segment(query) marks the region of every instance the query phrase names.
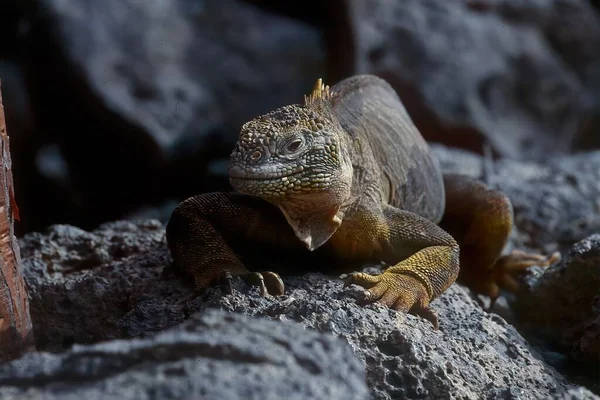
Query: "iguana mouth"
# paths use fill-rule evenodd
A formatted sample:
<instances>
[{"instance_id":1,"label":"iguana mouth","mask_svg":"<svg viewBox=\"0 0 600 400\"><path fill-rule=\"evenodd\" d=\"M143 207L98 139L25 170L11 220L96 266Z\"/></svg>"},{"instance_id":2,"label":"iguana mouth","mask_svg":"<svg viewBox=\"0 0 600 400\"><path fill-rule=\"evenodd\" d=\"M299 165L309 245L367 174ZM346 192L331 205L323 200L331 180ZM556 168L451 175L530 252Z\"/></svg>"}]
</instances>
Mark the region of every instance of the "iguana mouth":
<instances>
[{"instance_id":1,"label":"iguana mouth","mask_svg":"<svg viewBox=\"0 0 600 400\"><path fill-rule=\"evenodd\" d=\"M229 177L231 178L245 180L267 180L278 179L296 174L304 170L303 166L290 167L283 170L280 169L274 170L263 168L250 168L244 169L238 166L233 166L229 168Z\"/></svg>"}]
</instances>

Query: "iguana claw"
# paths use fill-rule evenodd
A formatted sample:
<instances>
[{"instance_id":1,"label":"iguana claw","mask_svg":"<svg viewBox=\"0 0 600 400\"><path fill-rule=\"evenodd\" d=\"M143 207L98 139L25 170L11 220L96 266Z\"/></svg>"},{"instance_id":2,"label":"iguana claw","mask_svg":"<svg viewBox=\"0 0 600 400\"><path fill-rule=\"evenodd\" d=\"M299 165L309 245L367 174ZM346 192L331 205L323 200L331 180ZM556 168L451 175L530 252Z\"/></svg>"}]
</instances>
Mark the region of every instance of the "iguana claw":
<instances>
[{"instance_id":1,"label":"iguana claw","mask_svg":"<svg viewBox=\"0 0 600 400\"><path fill-rule=\"evenodd\" d=\"M230 295L233 294L233 287L232 282L233 278L232 274L228 271L225 271L222 276L221 279L221 284L222 284L221 288L223 292Z\"/></svg>"},{"instance_id":2,"label":"iguana claw","mask_svg":"<svg viewBox=\"0 0 600 400\"><path fill-rule=\"evenodd\" d=\"M278 274L270 271L265 271L261 272L250 272L239 276L249 285L259 287L261 297L265 297L269 294L273 296L282 295L285 290L285 286ZM231 284L232 277L230 273L225 274L229 274L228 282L229 293L230 295L233 291Z\"/></svg>"},{"instance_id":3,"label":"iguana claw","mask_svg":"<svg viewBox=\"0 0 600 400\"><path fill-rule=\"evenodd\" d=\"M424 307L414 306L410 312L423 318L431 322L435 330L439 330L439 319L436 311L428 306Z\"/></svg>"}]
</instances>

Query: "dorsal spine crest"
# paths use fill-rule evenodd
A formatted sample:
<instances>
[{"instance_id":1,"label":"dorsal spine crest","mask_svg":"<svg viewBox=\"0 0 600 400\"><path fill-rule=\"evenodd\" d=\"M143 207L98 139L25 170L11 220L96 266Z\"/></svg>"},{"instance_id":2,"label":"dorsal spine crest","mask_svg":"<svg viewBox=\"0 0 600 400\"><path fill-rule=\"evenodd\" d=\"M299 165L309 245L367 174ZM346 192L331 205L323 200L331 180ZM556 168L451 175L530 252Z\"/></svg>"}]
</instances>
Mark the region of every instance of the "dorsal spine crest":
<instances>
[{"instance_id":1,"label":"dorsal spine crest","mask_svg":"<svg viewBox=\"0 0 600 400\"><path fill-rule=\"evenodd\" d=\"M311 94L304 96L305 105L312 105L321 100L327 100L331 97L330 87L324 84L322 78L318 78L316 83Z\"/></svg>"}]
</instances>

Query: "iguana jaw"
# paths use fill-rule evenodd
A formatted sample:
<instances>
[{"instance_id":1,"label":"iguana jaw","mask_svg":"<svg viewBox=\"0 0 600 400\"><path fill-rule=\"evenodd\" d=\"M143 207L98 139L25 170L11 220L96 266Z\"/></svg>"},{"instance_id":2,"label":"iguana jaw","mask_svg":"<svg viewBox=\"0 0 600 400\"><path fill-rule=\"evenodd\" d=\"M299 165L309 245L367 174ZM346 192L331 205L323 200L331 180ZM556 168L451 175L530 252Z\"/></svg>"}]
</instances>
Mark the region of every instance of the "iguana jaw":
<instances>
[{"instance_id":1,"label":"iguana jaw","mask_svg":"<svg viewBox=\"0 0 600 400\"><path fill-rule=\"evenodd\" d=\"M303 171L303 166L298 166L283 170L274 166L270 168L261 167L259 168L243 168L237 165L229 168L229 177L233 180L272 180L291 176L299 173Z\"/></svg>"},{"instance_id":2,"label":"iguana jaw","mask_svg":"<svg viewBox=\"0 0 600 400\"><path fill-rule=\"evenodd\" d=\"M327 173L321 168L318 173L309 168L302 167L300 171L287 175L287 170L292 168L281 168L273 170L254 168L244 168L234 165L230 167L230 182L236 191L260 197L278 207L300 241L304 243L307 249L311 251L316 250L329 240L342 223L346 209L350 198L353 172L352 165L343 157L341 163Z\"/></svg>"},{"instance_id":3,"label":"iguana jaw","mask_svg":"<svg viewBox=\"0 0 600 400\"><path fill-rule=\"evenodd\" d=\"M285 217L298 239L304 243L308 250L312 251L323 245L336 231L342 223L345 208L341 205L346 203L350 193L350 182L339 177L332 177L331 186L318 190L308 187L304 190L295 191L289 189L293 186L292 182L298 174L290 175L288 191L276 188L280 187L281 180L287 177L254 179L247 175L238 174L236 170L230 169L230 182L234 188L240 192L260 197L278 207ZM300 178L295 181L300 183Z\"/></svg>"}]
</instances>

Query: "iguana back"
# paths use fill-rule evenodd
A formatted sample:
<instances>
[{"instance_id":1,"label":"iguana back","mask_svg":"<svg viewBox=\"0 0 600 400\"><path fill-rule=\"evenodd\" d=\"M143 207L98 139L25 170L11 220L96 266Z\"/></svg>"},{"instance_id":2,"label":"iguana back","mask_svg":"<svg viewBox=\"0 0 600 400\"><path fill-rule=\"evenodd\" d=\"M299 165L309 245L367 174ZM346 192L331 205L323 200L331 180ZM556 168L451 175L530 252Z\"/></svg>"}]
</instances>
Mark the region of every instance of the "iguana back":
<instances>
[{"instance_id":1,"label":"iguana back","mask_svg":"<svg viewBox=\"0 0 600 400\"><path fill-rule=\"evenodd\" d=\"M428 145L413 123L396 93L388 83L377 77L370 75L359 75L341 81L331 88L331 100L333 110L345 132L351 136L355 145L352 162L355 173L367 175L379 182L382 200L394 206L417 214L438 223L443 216L445 200L442 174L438 162L431 153ZM377 183L365 181L361 184Z\"/></svg>"}]
</instances>

